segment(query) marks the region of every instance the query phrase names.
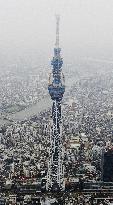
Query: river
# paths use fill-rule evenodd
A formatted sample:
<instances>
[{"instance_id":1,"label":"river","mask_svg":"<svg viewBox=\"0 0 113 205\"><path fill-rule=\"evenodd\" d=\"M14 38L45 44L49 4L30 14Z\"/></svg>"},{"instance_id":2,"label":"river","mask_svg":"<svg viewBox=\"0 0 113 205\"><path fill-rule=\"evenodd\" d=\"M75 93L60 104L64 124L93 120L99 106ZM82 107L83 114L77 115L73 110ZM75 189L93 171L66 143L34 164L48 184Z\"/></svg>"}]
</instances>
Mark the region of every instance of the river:
<instances>
[{"instance_id":1,"label":"river","mask_svg":"<svg viewBox=\"0 0 113 205\"><path fill-rule=\"evenodd\" d=\"M15 121L19 121L27 119L33 116L34 115L36 115L42 111L46 110L52 107L52 101L49 95L49 93L47 96L42 99L37 103L30 106L26 108L25 109L15 113L9 114L8 115L6 118L6 119L0 118L0 126L4 125L5 124L10 124L11 122L9 119L8 121L7 118L12 120ZM70 87L76 82L76 80L74 76L72 80L72 78L70 79L68 79L68 83L66 85L66 91L69 91Z\"/></svg>"}]
</instances>

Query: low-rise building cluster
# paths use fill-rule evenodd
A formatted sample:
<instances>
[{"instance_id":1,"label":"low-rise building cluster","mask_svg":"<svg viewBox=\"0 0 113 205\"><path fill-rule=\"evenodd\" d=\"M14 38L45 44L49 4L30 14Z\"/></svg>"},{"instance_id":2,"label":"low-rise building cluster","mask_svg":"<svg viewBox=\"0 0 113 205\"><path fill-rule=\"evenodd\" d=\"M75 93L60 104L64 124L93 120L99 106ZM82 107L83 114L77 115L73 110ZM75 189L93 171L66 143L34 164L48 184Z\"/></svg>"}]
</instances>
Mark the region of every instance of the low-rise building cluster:
<instances>
[{"instance_id":1,"label":"low-rise building cluster","mask_svg":"<svg viewBox=\"0 0 113 205\"><path fill-rule=\"evenodd\" d=\"M3 71L0 77L0 94L1 92L0 99L0 113L4 114L5 113L11 113L19 111L26 108L27 107L38 102L41 99L47 95L47 89L46 89L48 77L43 68L38 69L35 67L30 68L28 67L24 67L23 69L18 67L15 71L15 69L11 69L7 71L5 69L4 73Z\"/></svg>"},{"instance_id":2,"label":"low-rise building cluster","mask_svg":"<svg viewBox=\"0 0 113 205\"><path fill-rule=\"evenodd\" d=\"M62 136L64 148L64 164L65 170L64 174L66 190L77 191L84 188L87 184L102 182L103 178L103 160L104 152L112 148L113 144L113 89L112 91L113 80L112 76L108 75L107 76L103 75L99 76L95 75L95 76L80 80L68 91L68 95L65 95L62 108ZM17 188L22 185L29 185L33 187L34 183L38 185L42 183L42 180L46 179L48 168L50 138L52 121L51 116L51 110L49 110L39 114L38 116L33 116L32 118L21 121L13 122L9 125L2 126L0 132L0 174L1 186L8 190L8 187ZM84 197L81 199L74 197L75 201L69 202L68 198L66 204L91 204L90 200ZM100 203L105 204L106 202L100 199Z\"/></svg>"}]
</instances>

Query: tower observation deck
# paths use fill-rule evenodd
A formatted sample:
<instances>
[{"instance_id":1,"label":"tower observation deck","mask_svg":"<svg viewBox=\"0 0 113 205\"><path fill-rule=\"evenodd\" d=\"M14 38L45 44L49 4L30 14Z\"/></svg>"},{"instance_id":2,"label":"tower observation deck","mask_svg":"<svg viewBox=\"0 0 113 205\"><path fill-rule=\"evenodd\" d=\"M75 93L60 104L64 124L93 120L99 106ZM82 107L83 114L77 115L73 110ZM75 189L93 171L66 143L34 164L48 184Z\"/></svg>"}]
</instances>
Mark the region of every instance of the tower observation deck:
<instances>
[{"instance_id":1,"label":"tower observation deck","mask_svg":"<svg viewBox=\"0 0 113 205\"><path fill-rule=\"evenodd\" d=\"M59 45L59 22L60 18L57 14L56 19L56 41L54 51L54 56L51 62L52 68L52 72L49 77L49 81L48 90L50 95L53 102L52 111L52 123L50 141L51 146L50 144L49 162L48 166L47 185L47 190L54 191L60 191L64 190L64 177L63 158L63 154L62 135L62 128L61 109L61 102L65 91L64 76L62 72L62 69L63 61L60 55L61 48L60 50Z\"/></svg>"}]
</instances>

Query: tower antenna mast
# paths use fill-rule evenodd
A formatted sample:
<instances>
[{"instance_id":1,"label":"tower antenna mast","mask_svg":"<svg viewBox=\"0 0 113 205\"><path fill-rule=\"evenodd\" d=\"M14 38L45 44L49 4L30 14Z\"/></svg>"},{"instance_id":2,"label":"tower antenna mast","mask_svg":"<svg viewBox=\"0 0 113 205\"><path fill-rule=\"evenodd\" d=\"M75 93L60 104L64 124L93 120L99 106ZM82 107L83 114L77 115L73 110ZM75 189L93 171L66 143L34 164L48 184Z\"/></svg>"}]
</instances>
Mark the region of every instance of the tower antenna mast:
<instances>
[{"instance_id":1,"label":"tower antenna mast","mask_svg":"<svg viewBox=\"0 0 113 205\"><path fill-rule=\"evenodd\" d=\"M56 48L59 48L59 30L60 16L58 15L56 15L56 43L55 44Z\"/></svg>"}]
</instances>

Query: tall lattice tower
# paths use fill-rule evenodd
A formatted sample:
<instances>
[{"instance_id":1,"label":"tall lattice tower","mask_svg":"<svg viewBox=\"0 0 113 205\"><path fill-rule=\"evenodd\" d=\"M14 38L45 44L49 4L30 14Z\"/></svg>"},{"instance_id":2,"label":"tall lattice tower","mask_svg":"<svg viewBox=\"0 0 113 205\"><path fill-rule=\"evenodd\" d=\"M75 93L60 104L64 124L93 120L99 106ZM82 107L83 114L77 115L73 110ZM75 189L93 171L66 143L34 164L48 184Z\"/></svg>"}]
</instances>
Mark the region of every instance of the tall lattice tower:
<instances>
[{"instance_id":1,"label":"tall lattice tower","mask_svg":"<svg viewBox=\"0 0 113 205\"><path fill-rule=\"evenodd\" d=\"M50 144L49 162L48 166L47 185L47 190L56 191L60 191L64 190L65 186L64 185L64 177L63 158L63 154L62 135L62 128L61 109L61 103L65 89L64 76L62 72L62 67L63 61L60 55L61 48L60 50L59 45L59 22L60 18L57 14L56 19L56 41L54 51L54 56L51 62L52 68L52 73L50 74L49 81L48 89L52 100L53 100L52 113L52 124L50 140Z\"/></svg>"}]
</instances>

